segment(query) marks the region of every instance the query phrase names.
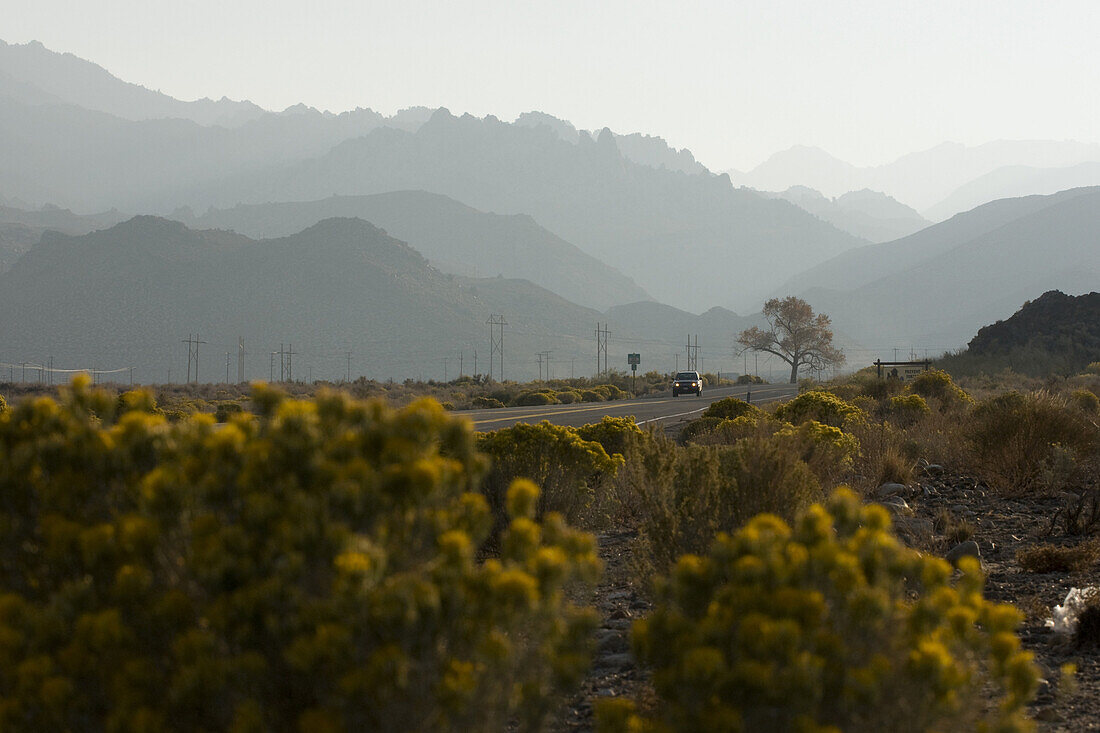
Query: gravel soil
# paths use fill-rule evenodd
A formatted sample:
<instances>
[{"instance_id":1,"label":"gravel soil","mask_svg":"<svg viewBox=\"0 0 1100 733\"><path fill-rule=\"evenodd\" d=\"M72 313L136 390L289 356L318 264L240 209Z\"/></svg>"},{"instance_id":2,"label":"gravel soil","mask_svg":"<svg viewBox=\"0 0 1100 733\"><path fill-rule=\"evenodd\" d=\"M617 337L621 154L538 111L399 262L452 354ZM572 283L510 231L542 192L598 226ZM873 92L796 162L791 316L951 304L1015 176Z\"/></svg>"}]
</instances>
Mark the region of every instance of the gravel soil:
<instances>
[{"instance_id":1,"label":"gravel soil","mask_svg":"<svg viewBox=\"0 0 1100 733\"><path fill-rule=\"evenodd\" d=\"M1016 561L1017 552L1045 544L1073 545L1090 539L1050 533L1052 521L1064 501L1062 497L1012 498L1000 496L971 475L949 474L919 478L900 493L910 508L897 514L899 536L918 550L944 555L957 543L943 534L946 518L969 527L980 551L982 565L987 575L986 596L992 600L1014 603L1028 615L1019 632L1025 648L1035 653L1044 681L1028 710L1042 733L1100 731L1100 647L1078 647L1070 637L1053 632L1045 623L1053 607L1062 603L1071 588L1100 585L1100 573L1095 566L1086 572L1037 574L1024 571ZM598 533L599 554L605 565L604 577L591 598L602 618L595 635L596 650L592 667L580 690L549 728L554 731L590 731L594 729L593 703L601 697L620 696L645 701L652 698L647 672L638 666L630 652L629 631L632 621L648 613L650 606L635 584L630 571L630 551L636 532L620 530ZM1060 689L1061 667L1068 662L1077 665L1074 690Z\"/></svg>"},{"instance_id":2,"label":"gravel soil","mask_svg":"<svg viewBox=\"0 0 1100 733\"><path fill-rule=\"evenodd\" d=\"M926 477L909 486L905 497L916 518L926 529L929 522L941 529L945 515L969 524L979 548L981 562L987 576L986 598L1016 604L1027 616L1019 631L1024 647L1034 653L1045 681L1029 709L1041 732L1100 731L1100 647L1078 647L1069 635L1055 633L1045 625L1053 607L1062 604L1070 588L1100 585L1100 573L1095 566L1084 572L1032 573L1023 570L1016 560L1019 552L1045 545L1072 546L1091 538L1059 534L1061 523L1053 520L1066 499L1059 496L1016 498L999 495L973 476L950 474L934 478ZM900 518L901 534L918 549L944 554L953 542L934 532L930 535L917 528L906 537L906 519ZM1060 668L1067 663L1076 664L1075 691L1059 689Z\"/></svg>"}]
</instances>

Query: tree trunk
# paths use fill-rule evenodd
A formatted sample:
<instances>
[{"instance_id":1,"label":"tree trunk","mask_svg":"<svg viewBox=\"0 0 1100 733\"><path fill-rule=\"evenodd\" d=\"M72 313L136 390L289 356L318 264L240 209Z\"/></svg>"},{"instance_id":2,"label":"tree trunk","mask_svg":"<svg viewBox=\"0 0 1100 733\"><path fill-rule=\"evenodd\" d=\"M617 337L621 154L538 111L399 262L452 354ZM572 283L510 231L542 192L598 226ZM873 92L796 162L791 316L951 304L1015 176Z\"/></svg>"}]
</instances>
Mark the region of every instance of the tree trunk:
<instances>
[{"instance_id":1,"label":"tree trunk","mask_svg":"<svg viewBox=\"0 0 1100 733\"><path fill-rule=\"evenodd\" d=\"M792 361L792 367L790 379L790 384L797 384L798 378L798 359Z\"/></svg>"}]
</instances>

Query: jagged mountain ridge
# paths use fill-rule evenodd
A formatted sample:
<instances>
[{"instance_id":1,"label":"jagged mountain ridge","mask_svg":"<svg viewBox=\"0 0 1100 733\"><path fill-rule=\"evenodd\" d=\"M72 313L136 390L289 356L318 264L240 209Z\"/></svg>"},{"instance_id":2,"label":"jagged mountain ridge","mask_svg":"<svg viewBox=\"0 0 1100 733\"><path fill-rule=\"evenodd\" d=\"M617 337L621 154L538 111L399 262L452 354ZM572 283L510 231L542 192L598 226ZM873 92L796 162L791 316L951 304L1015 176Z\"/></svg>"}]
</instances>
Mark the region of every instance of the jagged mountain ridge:
<instances>
[{"instance_id":1,"label":"jagged mountain ridge","mask_svg":"<svg viewBox=\"0 0 1100 733\"><path fill-rule=\"evenodd\" d=\"M751 191L734 189L725 177L694 175L637 165L622 156L610 131L573 145L545 126L530 128L506 124L494 118L456 117L442 109L414 134L381 128L363 137L343 143L324 156L276 171L235 177L183 196L197 206L313 199L333 194L362 195L414 188L448 195L484 211L531 214L538 223L630 277L658 300L698 312L715 305L756 307L757 298L791 273L863 242L784 201L766 199Z\"/></svg>"},{"instance_id":2,"label":"jagged mountain ridge","mask_svg":"<svg viewBox=\"0 0 1100 733\"><path fill-rule=\"evenodd\" d=\"M868 190L852 191L836 198L829 199L816 190L803 186L794 186L782 192L774 193L761 192L764 196L784 199L830 223L841 230L875 243L893 240L917 232L931 223L910 207L883 193Z\"/></svg>"}]
</instances>

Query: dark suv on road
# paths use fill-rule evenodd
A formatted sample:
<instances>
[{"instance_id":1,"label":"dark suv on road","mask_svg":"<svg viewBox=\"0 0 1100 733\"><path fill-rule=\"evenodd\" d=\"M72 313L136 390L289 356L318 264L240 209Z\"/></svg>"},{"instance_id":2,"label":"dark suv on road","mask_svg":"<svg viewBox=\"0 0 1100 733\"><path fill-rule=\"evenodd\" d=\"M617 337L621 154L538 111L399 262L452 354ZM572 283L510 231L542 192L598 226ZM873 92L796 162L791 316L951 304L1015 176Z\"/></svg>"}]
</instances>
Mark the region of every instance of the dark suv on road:
<instances>
[{"instance_id":1,"label":"dark suv on road","mask_svg":"<svg viewBox=\"0 0 1100 733\"><path fill-rule=\"evenodd\" d=\"M672 384L672 393L675 398L684 393L694 393L701 396L702 386L702 380L700 374L696 371L686 371L677 373Z\"/></svg>"}]
</instances>

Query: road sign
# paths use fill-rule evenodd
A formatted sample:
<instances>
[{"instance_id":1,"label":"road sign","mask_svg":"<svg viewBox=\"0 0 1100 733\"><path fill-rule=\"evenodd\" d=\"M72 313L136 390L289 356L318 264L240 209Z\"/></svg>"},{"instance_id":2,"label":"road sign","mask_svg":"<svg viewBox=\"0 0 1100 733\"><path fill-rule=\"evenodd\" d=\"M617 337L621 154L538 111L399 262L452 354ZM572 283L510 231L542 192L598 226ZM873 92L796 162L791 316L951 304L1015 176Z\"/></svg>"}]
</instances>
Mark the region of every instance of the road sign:
<instances>
[{"instance_id":1,"label":"road sign","mask_svg":"<svg viewBox=\"0 0 1100 733\"><path fill-rule=\"evenodd\" d=\"M637 366L640 364L640 354L636 353L629 353L628 356L628 364L636 371Z\"/></svg>"}]
</instances>

